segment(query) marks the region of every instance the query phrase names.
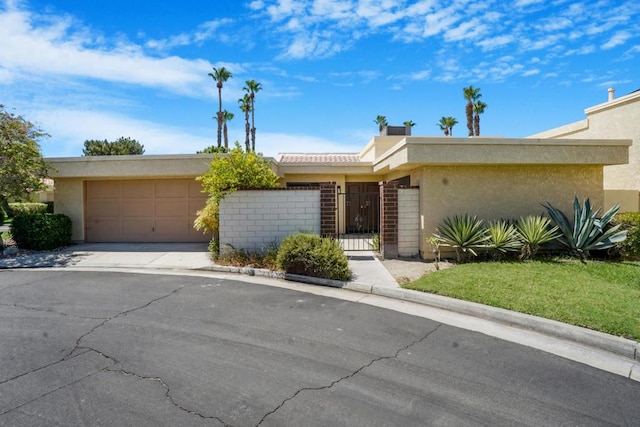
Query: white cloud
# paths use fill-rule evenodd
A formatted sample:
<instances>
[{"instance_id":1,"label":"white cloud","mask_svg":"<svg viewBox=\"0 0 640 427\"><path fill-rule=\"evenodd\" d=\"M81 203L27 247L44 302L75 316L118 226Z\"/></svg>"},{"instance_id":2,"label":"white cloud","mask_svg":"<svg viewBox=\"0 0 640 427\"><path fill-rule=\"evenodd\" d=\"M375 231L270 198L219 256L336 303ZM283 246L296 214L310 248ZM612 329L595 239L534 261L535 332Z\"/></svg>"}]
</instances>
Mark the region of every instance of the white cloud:
<instances>
[{"instance_id":1,"label":"white cloud","mask_svg":"<svg viewBox=\"0 0 640 427\"><path fill-rule=\"evenodd\" d=\"M526 76L524 77L537 75L541 72L540 71L539 69L531 69L533 70L529 70L522 73L522 76Z\"/></svg>"},{"instance_id":2,"label":"white cloud","mask_svg":"<svg viewBox=\"0 0 640 427\"><path fill-rule=\"evenodd\" d=\"M477 43L480 46L485 50L493 50L498 49L504 46L513 42L515 37L511 35L500 35L483 40Z\"/></svg>"},{"instance_id":3,"label":"white cloud","mask_svg":"<svg viewBox=\"0 0 640 427\"><path fill-rule=\"evenodd\" d=\"M602 45L602 49L610 49L619 45L624 44L630 37L631 39L631 34L624 30L623 31L619 31L614 34L607 42Z\"/></svg>"},{"instance_id":4,"label":"white cloud","mask_svg":"<svg viewBox=\"0 0 640 427\"><path fill-rule=\"evenodd\" d=\"M74 77L91 78L105 81L126 83L150 87L158 87L178 93L198 96L211 64L203 59L187 60L175 56L167 57L157 57L146 55L139 45L120 43L110 48L96 44L96 38L86 34L86 29L77 28L70 18L47 17L50 22L34 26L33 21L37 18L26 12L9 10L0 13L0 67L14 76L26 73L43 76L58 75Z\"/></svg>"}]
</instances>

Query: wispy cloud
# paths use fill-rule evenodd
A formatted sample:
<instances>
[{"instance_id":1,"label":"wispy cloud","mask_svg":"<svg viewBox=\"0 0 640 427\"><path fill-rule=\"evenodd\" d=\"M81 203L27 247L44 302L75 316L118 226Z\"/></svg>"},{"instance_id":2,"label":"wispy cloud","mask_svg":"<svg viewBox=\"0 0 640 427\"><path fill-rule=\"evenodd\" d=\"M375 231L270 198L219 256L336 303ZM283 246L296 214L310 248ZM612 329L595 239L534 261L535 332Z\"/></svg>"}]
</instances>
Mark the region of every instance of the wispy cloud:
<instances>
[{"instance_id":1,"label":"wispy cloud","mask_svg":"<svg viewBox=\"0 0 640 427\"><path fill-rule=\"evenodd\" d=\"M47 16L44 21L36 14L18 10L5 10L0 13L0 38L2 45L0 52L0 66L6 79L18 77L27 71L31 76L38 75L44 76L57 75L84 78L162 88L170 91L198 97L202 90L196 88L201 86L212 64L202 59L187 60L176 56L158 57L146 54L141 46L135 44L119 42L108 45L68 17Z\"/></svg>"},{"instance_id":2,"label":"wispy cloud","mask_svg":"<svg viewBox=\"0 0 640 427\"><path fill-rule=\"evenodd\" d=\"M623 44L629 39L631 38L631 34L627 31L623 30L624 31L619 31L614 34L607 42L602 45L602 49L610 49Z\"/></svg>"}]
</instances>

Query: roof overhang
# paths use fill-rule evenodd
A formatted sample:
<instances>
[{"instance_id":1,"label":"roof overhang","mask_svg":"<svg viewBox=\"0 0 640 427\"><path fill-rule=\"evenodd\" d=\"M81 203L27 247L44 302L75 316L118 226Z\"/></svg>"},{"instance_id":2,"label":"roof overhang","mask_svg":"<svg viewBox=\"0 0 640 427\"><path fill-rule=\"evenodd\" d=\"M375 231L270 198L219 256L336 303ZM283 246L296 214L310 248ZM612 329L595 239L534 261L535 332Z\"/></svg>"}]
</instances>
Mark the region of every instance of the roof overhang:
<instances>
[{"instance_id":1,"label":"roof overhang","mask_svg":"<svg viewBox=\"0 0 640 427\"><path fill-rule=\"evenodd\" d=\"M571 139L489 138L480 137L466 138L436 137L405 137L373 162L373 169L375 173L399 170L410 170L420 166L431 165L577 165L611 165L628 163L631 140L585 140Z\"/></svg>"}]
</instances>

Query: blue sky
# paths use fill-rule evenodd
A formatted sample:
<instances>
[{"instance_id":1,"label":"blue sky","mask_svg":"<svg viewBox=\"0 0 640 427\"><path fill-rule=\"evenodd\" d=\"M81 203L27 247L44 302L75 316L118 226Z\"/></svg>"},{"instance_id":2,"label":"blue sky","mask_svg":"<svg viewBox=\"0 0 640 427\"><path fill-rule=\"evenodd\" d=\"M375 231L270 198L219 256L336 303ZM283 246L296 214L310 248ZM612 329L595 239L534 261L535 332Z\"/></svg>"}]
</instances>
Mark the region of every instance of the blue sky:
<instances>
[{"instance_id":1,"label":"blue sky","mask_svg":"<svg viewBox=\"0 0 640 427\"><path fill-rule=\"evenodd\" d=\"M147 154L192 153L216 142L217 88L207 73L222 65L234 73L223 89L223 107L237 115L229 124L231 141L244 141L244 122L237 103L246 80L255 79L264 87L256 96L256 149L271 157L280 152L358 152L377 132L374 117L384 114L392 126L411 120L417 123L413 135L441 135L436 123L443 116L455 116L460 123L454 128L454 136L466 136L464 86L480 87L488 107L481 121L481 134L489 136L522 137L584 118L584 109L607 100L607 88L614 85L617 97L640 88L640 3L636 0L261 0L159 2L146 0L113 0L102 2L67 0L0 0L0 102L41 126L51 137L40 142L45 156L80 156L85 139L115 139L123 135L141 141Z\"/></svg>"}]
</instances>

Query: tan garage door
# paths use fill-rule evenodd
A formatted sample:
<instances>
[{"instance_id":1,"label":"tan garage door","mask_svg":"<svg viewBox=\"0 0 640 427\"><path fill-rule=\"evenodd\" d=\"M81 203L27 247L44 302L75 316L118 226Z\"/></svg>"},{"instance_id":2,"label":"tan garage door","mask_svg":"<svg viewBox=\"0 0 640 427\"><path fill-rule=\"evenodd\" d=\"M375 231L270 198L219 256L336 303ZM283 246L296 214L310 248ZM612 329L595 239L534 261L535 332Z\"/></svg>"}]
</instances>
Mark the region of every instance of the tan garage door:
<instances>
[{"instance_id":1,"label":"tan garage door","mask_svg":"<svg viewBox=\"0 0 640 427\"><path fill-rule=\"evenodd\" d=\"M206 199L206 194L201 193L201 184L193 179L161 179L157 180L86 181L86 242L205 242L210 240L210 235L204 235L192 227L197 211L203 207Z\"/></svg>"}]
</instances>

